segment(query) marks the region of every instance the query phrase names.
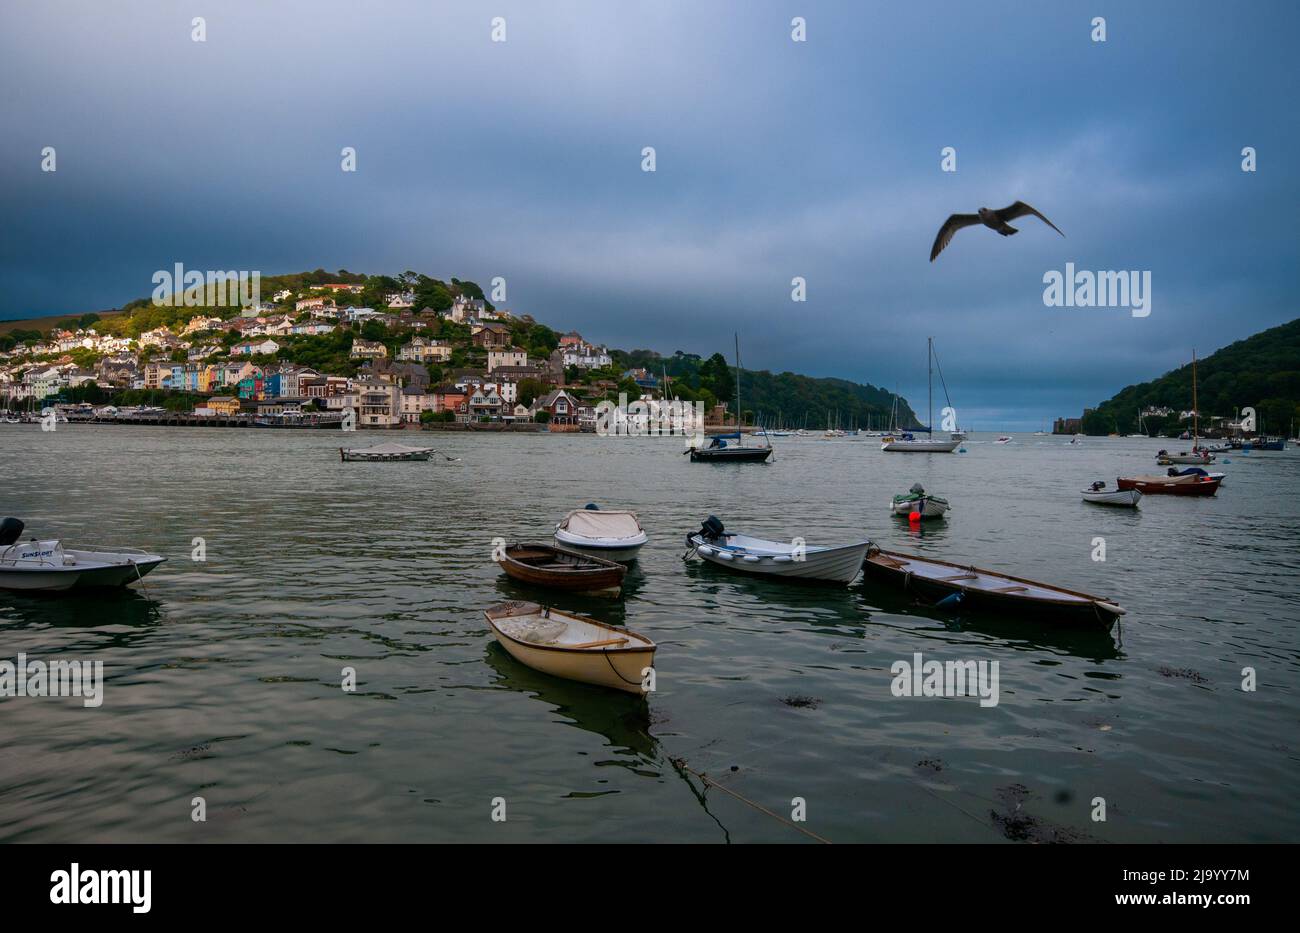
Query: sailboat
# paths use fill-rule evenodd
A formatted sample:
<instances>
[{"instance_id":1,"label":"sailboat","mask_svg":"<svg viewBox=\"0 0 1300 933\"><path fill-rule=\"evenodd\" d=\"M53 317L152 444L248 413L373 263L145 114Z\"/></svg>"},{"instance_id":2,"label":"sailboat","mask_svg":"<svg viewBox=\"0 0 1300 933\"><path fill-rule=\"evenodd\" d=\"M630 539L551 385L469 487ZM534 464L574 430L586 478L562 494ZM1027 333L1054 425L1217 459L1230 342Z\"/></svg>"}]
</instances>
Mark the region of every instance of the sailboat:
<instances>
[{"instance_id":1,"label":"sailboat","mask_svg":"<svg viewBox=\"0 0 1300 933\"><path fill-rule=\"evenodd\" d=\"M772 456L773 449L765 431L766 447L744 447L741 429L740 362L738 339L736 334L736 431L733 433L709 435L710 445L702 448L690 447L687 452L690 456L691 462L734 463L765 462ZM734 440L734 446L728 444Z\"/></svg>"},{"instance_id":2,"label":"sailboat","mask_svg":"<svg viewBox=\"0 0 1300 933\"><path fill-rule=\"evenodd\" d=\"M1183 452L1176 454L1170 454L1163 449L1156 455L1157 463L1161 465L1182 464L1193 464L1202 465L1214 462L1215 458L1208 448L1200 448L1199 443L1199 416L1197 390L1196 365L1195 351L1193 349L1192 360L1193 394L1193 426L1191 438L1193 442L1191 453Z\"/></svg>"},{"instance_id":3,"label":"sailboat","mask_svg":"<svg viewBox=\"0 0 1300 933\"><path fill-rule=\"evenodd\" d=\"M936 355L933 349L933 337L927 339L927 356L929 395L929 409L927 423L927 440L916 440L911 433L903 433L900 438L887 437L882 442L882 450L889 452L939 452L952 453L961 443L961 437L942 441L933 439L933 403L932 380ZM945 383L945 398L949 402Z\"/></svg>"}]
</instances>

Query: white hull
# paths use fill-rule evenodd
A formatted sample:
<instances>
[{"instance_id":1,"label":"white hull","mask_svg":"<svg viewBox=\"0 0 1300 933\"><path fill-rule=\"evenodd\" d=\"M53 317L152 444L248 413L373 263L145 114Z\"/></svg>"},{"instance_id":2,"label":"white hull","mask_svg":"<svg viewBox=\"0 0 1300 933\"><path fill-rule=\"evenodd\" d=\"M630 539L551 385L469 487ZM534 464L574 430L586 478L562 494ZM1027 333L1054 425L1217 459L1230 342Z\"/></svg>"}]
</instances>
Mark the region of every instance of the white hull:
<instances>
[{"instance_id":1,"label":"white hull","mask_svg":"<svg viewBox=\"0 0 1300 933\"><path fill-rule=\"evenodd\" d=\"M554 536L556 541L563 546L590 555L617 562L628 562L636 559L640 550L647 540L644 536L640 543L629 544L625 542L595 543L590 539L570 534L563 530L557 530Z\"/></svg>"},{"instance_id":2,"label":"white hull","mask_svg":"<svg viewBox=\"0 0 1300 933\"><path fill-rule=\"evenodd\" d=\"M882 450L887 452L940 453L950 453L956 450L961 444L961 440L941 441L920 441L890 440L882 443Z\"/></svg>"},{"instance_id":3,"label":"white hull","mask_svg":"<svg viewBox=\"0 0 1300 933\"><path fill-rule=\"evenodd\" d=\"M934 518L943 516L950 508L949 504L944 500L933 497L924 497L921 513L921 518ZM890 501L890 510L892 514L902 516L910 516L917 504L917 500L903 501Z\"/></svg>"},{"instance_id":4,"label":"white hull","mask_svg":"<svg viewBox=\"0 0 1300 933\"><path fill-rule=\"evenodd\" d=\"M497 641L519 662L546 674L644 696L645 669L653 667L656 646L650 639L629 631L528 603L516 603L493 607L485 613Z\"/></svg>"},{"instance_id":5,"label":"white hull","mask_svg":"<svg viewBox=\"0 0 1300 933\"><path fill-rule=\"evenodd\" d=\"M1136 507L1143 494L1135 488L1130 490L1102 490L1098 491L1088 490L1081 491L1082 498L1086 502L1097 504L1125 507Z\"/></svg>"},{"instance_id":6,"label":"white hull","mask_svg":"<svg viewBox=\"0 0 1300 933\"><path fill-rule=\"evenodd\" d=\"M869 542L836 547L805 546L800 554L791 544L761 540L742 535L727 534L721 542L707 541L698 532L688 537L699 556L711 563L732 570L759 575L793 579L851 583L859 573Z\"/></svg>"},{"instance_id":7,"label":"white hull","mask_svg":"<svg viewBox=\"0 0 1300 933\"><path fill-rule=\"evenodd\" d=\"M53 557L45 557L39 560L22 559L18 556L20 547L32 547L28 545L17 545L0 552L0 589L31 592L63 592L73 589L108 588L124 586L139 580L166 559L158 555L65 549L59 548Z\"/></svg>"}]
</instances>

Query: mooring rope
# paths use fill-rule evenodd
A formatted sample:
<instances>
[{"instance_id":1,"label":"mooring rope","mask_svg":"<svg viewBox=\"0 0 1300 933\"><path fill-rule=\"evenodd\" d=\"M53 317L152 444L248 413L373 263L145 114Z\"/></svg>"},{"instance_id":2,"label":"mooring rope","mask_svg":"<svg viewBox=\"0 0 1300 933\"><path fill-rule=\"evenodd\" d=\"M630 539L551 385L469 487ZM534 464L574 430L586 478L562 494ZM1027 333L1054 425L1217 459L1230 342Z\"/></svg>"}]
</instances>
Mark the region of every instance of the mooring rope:
<instances>
[{"instance_id":1,"label":"mooring rope","mask_svg":"<svg viewBox=\"0 0 1300 933\"><path fill-rule=\"evenodd\" d=\"M832 844L831 841L791 821L734 791L710 778L704 773L696 771L688 766L684 758L675 758L669 755L669 760L677 767L694 775L709 787L715 787L732 796L755 809L823 844Z\"/></svg>"}]
</instances>

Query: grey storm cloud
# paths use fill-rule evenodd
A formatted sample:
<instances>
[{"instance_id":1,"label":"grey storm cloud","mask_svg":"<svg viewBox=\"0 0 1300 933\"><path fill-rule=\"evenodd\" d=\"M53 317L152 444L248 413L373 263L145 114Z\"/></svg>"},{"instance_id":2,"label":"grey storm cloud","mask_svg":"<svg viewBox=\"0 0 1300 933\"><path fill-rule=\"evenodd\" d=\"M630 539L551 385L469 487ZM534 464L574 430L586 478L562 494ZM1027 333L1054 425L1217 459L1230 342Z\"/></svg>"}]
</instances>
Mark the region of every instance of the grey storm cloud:
<instances>
[{"instance_id":1,"label":"grey storm cloud","mask_svg":"<svg viewBox=\"0 0 1300 933\"><path fill-rule=\"evenodd\" d=\"M934 335L963 423L1024 428L1069 413L1243 336L1296 317L1297 241L1279 204L1295 204L1296 68L1290 46L1300 15L1291 3L1238 10L1218 3L1150 2L1113 11L1104 44L1089 38L1097 4L937 3L883 6L848 3L347 3L59 3L10 6L0 38L0 204L0 317L110 308L150 292L152 272L173 266L284 272L317 267L509 280L511 308L615 346L714 353L740 331L748 366L833 375L924 394L925 337ZM1084 270L1150 270L1152 315L1135 319L1123 308L1045 308L1043 275L1069 262ZM954 208L1029 201L1069 234L1030 224L1012 239L972 236L931 266L927 255L936 229ZM1007 68L941 68L935 62L964 60L972 48L1001 49ZM1240 171L1242 147L1258 149L1259 172ZM358 172L339 171L342 147L356 148ZM490 42L491 17L506 18L507 42ZM791 17L806 18L808 42L791 42ZM44 146L56 147L58 172L39 171ZM208 41L191 42L191 18L205 16ZM642 147L656 147L657 172L641 172ZM941 149L956 148L957 172L940 171ZM807 302L789 300L794 276L807 280ZM1203 219L1232 215L1230 229Z\"/></svg>"}]
</instances>

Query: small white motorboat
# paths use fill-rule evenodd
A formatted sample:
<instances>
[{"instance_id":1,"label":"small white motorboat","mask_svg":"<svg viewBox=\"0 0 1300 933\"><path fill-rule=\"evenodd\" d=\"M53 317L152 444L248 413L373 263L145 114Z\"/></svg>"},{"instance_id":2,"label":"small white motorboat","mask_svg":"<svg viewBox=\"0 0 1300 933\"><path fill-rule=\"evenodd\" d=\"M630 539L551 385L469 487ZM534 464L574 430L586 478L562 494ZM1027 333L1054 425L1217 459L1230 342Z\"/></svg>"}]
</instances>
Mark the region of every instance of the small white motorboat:
<instances>
[{"instance_id":1,"label":"small white motorboat","mask_svg":"<svg viewBox=\"0 0 1300 933\"><path fill-rule=\"evenodd\" d=\"M512 657L531 668L556 676L644 696L647 674L653 667L656 644L644 636L585 618L527 602L511 601L488 608L484 614L497 640Z\"/></svg>"},{"instance_id":2,"label":"small white motorboat","mask_svg":"<svg viewBox=\"0 0 1300 933\"><path fill-rule=\"evenodd\" d=\"M59 592L76 588L81 589L125 586L140 579L165 560L162 556L131 548L65 548L59 539L18 541L25 526L19 519L7 518L0 524L0 588L33 592Z\"/></svg>"},{"instance_id":3,"label":"small white motorboat","mask_svg":"<svg viewBox=\"0 0 1300 933\"><path fill-rule=\"evenodd\" d=\"M366 448L339 448L342 462L428 461L434 452L434 448L408 446L394 443L385 443Z\"/></svg>"},{"instance_id":4,"label":"small white motorboat","mask_svg":"<svg viewBox=\"0 0 1300 933\"><path fill-rule=\"evenodd\" d=\"M687 547L710 563L735 571L792 580L826 581L847 584L853 581L861 569L869 541L840 546L811 546L796 538L789 543L760 539L744 535L726 532L720 520L711 515L702 525L701 531L686 535Z\"/></svg>"},{"instance_id":5,"label":"small white motorboat","mask_svg":"<svg viewBox=\"0 0 1300 933\"><path fill-rule=\"evenodd\" d=\"M594 504L589 504L583 508L569 512L555 527L555 539L563 546L589 552L604 559L627 563L635 559L640 549L649 539L634 510L602 510Z\"/></svg>"},{"instance_id":6,"label":"small white motorboat","mask_svg":"<svg viewBox=\"0 0 1300 933\"><path fill-rule=\"evenodd\" d=\"M1105 489L1106 485L1103 481L1093 482L1091 487L1081 491L1082 498L1086 502L1097 504L1136 508L1143 493L1137 489Z\"/></svg>"},{"instance_id":7,"label":"small white motorboat","mask_svg":"<svg viewBox=\"0 0 1300 933\"><path fill-rule=\"evenodd\" d=\"M921 484L916 483L911 488L908 494L896 495L890 500L890 512L897 516L909 517L915 513L920 518L937 518L943 516L950 507L949 501L944 498L927 494Z\"/></svg>"},{"instance_id":8,"label":"small white motorboat","mask_svg":"<svg viewBox=\"0 0 1300 933\"><path fill-rule=\"evenodd\" d=\"M1001 445L1008 444L1014 440L1014 436L1001 436L996 439L994 443Z\"/></svg>"},{"instance_id":9,"label":"small white motorboat","mask_svg":"<svg viewBox=\"0 0 1300 933\"><path fill-rule=\"evenodd\" d=\"M1171 454L1162 449L1156 456L1157 465L1207 465L1215 461L1216 457L1205 448L1198 448L1189 453L1185 451L1175 454Z\"/></svg>"}]
</instances>

